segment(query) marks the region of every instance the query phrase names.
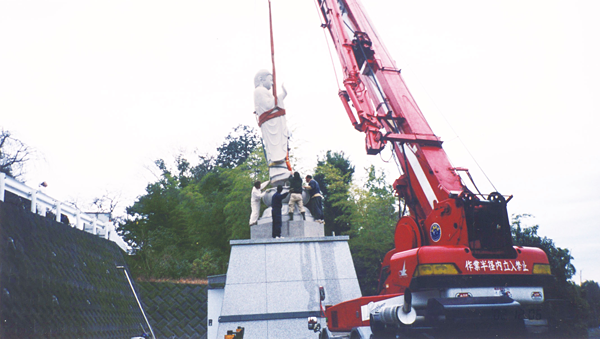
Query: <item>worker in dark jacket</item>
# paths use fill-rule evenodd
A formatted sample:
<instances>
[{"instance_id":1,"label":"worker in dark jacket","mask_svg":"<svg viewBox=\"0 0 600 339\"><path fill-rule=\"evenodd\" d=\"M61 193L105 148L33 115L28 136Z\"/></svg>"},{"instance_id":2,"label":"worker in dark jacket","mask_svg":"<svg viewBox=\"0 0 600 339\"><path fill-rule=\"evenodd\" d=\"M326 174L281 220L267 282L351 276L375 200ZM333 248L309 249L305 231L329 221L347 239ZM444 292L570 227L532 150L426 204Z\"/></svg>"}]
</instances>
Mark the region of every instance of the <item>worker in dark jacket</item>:
<instances>
[{"instance_id":1,"label":"worker in dark jacket","mask_svg":"<svg viewBox=\"0 0 600 339\"><path fill-rule=\"evenodd\" d=\"M282 220L282 201L288 194L287 192L282 194L281 193L283 189L282 185L277 185L277 192L273 195L271 207L272 207L272 218L273 222L272 231L272 238L281 238Z\"/></svg>"},{"instance_id":2,"label":"worker in dark jacket","mask_svg":"<svg viewBox=\"0 0 600 339\"><path fill-rule=\"evenodd\" d=\"M320 223L324 223L324 218L322 208L322 197L319 185L317 181L313 179L311 175L307 175L305 179L308 184L309 185L304 187L309 191L310 199L308 207L315 220Z\"/></svg>"},{"instance_id":3,"label":"worker in dark jacket","mask_svg":"<svg viewBox=\"0 0 600 339\"><path fill-rule=\"evenodd\" d=\"M294 172L294 175L289 177L290 183L290 190L289 209L288 213L289 213L290 220L293 220L294 208L295 205L298 205L299 212L301 213L303 219L305 220L305 210L303 205L302 196L302 188L303 190L302 180L298 172Z\"/></svg>"}]
</instances>

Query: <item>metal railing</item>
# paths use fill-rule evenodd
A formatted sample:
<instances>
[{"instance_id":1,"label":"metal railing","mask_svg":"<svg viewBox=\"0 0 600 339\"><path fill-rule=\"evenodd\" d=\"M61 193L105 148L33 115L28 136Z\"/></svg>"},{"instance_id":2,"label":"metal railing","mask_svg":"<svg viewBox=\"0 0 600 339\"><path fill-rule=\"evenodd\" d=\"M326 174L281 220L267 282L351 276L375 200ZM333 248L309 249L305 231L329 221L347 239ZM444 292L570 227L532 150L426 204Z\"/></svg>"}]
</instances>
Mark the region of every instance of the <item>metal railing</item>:
<instances>
[{"instance_id":1,"label":"metal railing","mask_svg":"<svg viewBox=\"0 0 600 339\"><path fill-rule=\"evenodd\" d=\"M17 196L25 199L31 202L31 212L44 216L51 212L55 217L57 222L64 222L78 229L97 235L106 239L110 239L110 233L114 230L114 226L110 220L100 220L97 213L86 213L81 211L72 204L61 202L47 195L39 190L39 188L32 188L17 180L8 176L4 173L0 173L0 201L5 201L6 192L9 192ZM67 217L68 221L63 219L63 215Z\"/></svg>"}]
</instances>

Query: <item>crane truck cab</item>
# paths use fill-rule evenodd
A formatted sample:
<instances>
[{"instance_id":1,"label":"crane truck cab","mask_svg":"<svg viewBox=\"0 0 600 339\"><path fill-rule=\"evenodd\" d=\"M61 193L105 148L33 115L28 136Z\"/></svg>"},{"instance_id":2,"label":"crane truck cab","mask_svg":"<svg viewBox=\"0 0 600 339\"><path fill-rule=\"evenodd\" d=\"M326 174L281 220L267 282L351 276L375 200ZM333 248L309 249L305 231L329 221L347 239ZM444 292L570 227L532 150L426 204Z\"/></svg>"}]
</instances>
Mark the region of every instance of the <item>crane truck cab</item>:
<instances>
[{"instance_id":1,"label":"crane truck cab","mask_svg":"<svg viewBox=\"0 0 600 339\"><path fill-rule=\"evenodd\" d=\"M548 258L542 249L514 246L507 211L510 198L495 192L485 195L480 193L467 169L452 166L443 148L441 139L435 135L404 82L402 76L358 0L318 0L323 28L328 30L342 67L344 89L337 93L354 129L364 133L367 154L379 154L388 144L401 168L401 175L394 183L396 193L408 208L409 214L401 217L396 226L394 241L395 247L385 255L381 267L379 281L379 295L353 299L326 308L327 327L320 331L322 337L345 333L351 338L380 338L412 331L431 331L442 334L452 330L484 330L514 328L541 331L548 326L543 314L544 288L552 279ZM478 193L473 193L462 180L461 172L466 172Z\"/></svg>"}]
</instances>

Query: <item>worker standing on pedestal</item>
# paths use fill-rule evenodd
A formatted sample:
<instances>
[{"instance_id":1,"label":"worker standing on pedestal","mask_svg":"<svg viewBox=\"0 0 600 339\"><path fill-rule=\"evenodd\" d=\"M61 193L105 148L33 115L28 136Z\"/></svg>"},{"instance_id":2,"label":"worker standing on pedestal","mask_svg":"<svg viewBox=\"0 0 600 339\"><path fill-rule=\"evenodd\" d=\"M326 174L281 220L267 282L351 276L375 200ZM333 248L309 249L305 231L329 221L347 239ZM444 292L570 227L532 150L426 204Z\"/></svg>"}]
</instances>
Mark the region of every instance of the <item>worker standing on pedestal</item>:
<instances>
[{"instance_id":1,"label":"worker standing on pedestal","mask_svg":"<svg viewBox=\"0 0 600 339\"><path fill-rule=\"evenodd\" d=\"M313 179L311 175L307 175L305 179L308 184L309 185L304 187L309 191L310 199L308 207L316 221L320 223L324 223L324 217L322 209L322 196L319 185L317 181Z\"/></svg>"},{"instance_id":2,"label":"worker standing on pedestal","mask_svg":"<svg viewBox=\"0 0 600 339\"><path fill-rule=\"evenodd\" d=\"M249 222L250 226L256 225L259 217L260 208L261 200L265 193L263 191L266 186L271 182L269 181L262 183L260 181L256 181L252 189L251 198L251 214Z\"/></svg>"},{"instance_id":3,"label":"worker standing on pedestal","mask_svg":"<svg viewBox=\"0 0 600 339\"><path fill-rule=\"evenodd\" d=\"M282 185L277 185L277 192L273 195L271 207L272 207L272 218L273 222L272 231L272 238L281 238L282 220L282 201L288 194L287 192L282 194L281 193L283 189Z\"/></svg>"},{"instance_id":4,"label":"worker standing on pedestal","mask_svg":"<svg viewBox=\"0 0 600 339\"><path fill-rule=\"evenodd\" d=\"M290 192L289 209L288 213L289 213L290 220L293 220L294 208L295 205L298 205L299 212L301 213L303 220L305 220L305 210L303 205L302 196L302 180L298 172L294 172L294 175L289 177L290 183Z\"/></svg>"}]
</instances>

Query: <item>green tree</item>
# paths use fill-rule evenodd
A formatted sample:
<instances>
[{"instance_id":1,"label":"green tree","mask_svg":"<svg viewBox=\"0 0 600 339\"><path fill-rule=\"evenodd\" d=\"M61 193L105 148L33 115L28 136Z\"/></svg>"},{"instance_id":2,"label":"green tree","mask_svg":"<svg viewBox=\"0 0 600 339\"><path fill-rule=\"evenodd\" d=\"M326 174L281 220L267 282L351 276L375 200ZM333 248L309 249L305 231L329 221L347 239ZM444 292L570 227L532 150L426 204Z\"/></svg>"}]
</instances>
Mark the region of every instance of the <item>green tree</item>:
<instances>
[{"instance_id":1,"label":"green tree","mask_svg":"<svg viewBox=\"0 0 600 339\"><path fill-rule=\"evenodd\" d=\"M261 139L252 128L246 125L239 125L226 137L225 141L221 146L217 148L218 155L215 160L216 166L223 168L234 168L244 163L249 156L261 145Z\"/></svg>"},{"instance_id":2,"label":"green tree","mask_svg":"<svg viewBox=\"0 0 600 339\"><path fill-rule=\"evenodd\" d=\"M572 257L569 250L557 247L550 238L538 236L539 225L524 227L524 219L532 216L527 214L512 216L512 232L514 244L518 246L528 246L542 248L548 257L552 273L555 278L551 284L545 287L545 295L547 306L547 314L550 324L551 334L561 338L587 337L587 322L589 311L589 305L582 297L581 288L568 280L576 273L575 266L571 263Z\"/></svg>"},{"instance_id":3,"label":"green tree","mask_svg":"<svg viewBox=\"0 0 600 339\"><path fill-rule=\"evenodd\" d=\"M355 169L343 152L337 152L327 151L324 157L319 159L314 177L320 185L324 198L325 232L330 236L334 231L336 235L348 234L351 238L349 243L355 267L363 295L372 295L377 293L378 276L382 260L387 252L394 248L394 231L398 218L397 203L392 186L386 182L385 174L381 171L376 170L374 166L366 169L367 175L367 182L362 186L352 185Z\"/></svg>"},{"instance_id":4,"label":"green tree","mask_svg":"<svg viewBox=\"0 0 600 339\"><path fill-rule=\"evenodd\" d=\"M127 207L127 216L118 227L118 231L132 248L132 268L138 275L175 278L186 276L224 273L228 261L230 240L249 237L248 223L250 194L253 180L268 178L268 171L261 147L257 147L256 134L252 129L243 126L235 129L228 137L219 150L223 151L215 157L207 156L200 157L198 165L192 166L188 160L180 156L176 158L174 168L170 169L163 160L158 160L155 164L161 172L158 181L148 184L145 194L138 198L132 206ZM235 156L234 150L240 150L239 157ZM227 163L225 167L218 165Z\"/></svg>"},{"instance_id":5,"label":"green tree","mask_svg":"<svg viewBox=\"0 0 600 339\"><path fill-rule=\"evenodd\" d=\"M597 282L593 281L586 281L582 284L582 288L585 292L585 298L588 303L590 307L590 315L588 323L588 327L593 328L598 328L600 325L600 286Z\"/></svg>"},{"instance_id":6,"label":"green tree","mask_svg":"<svg viewBox=\"0 0 600 339\"><path fill-rule=\"evenodd\" d=\"M394 248L394 230L399 216L396 207L397 203L392 186L387 183L384 171L377 171L374 166L370 166L367 170L367 180L364 186L353 188L353 205L349 216L351 228L349 234L351 238L349 243L356 271L361 289L363 295L376 295L378 291L378 284L379 272L383 258L388 251Z\"/></svg>"},{"instance_id":7,"label":"green tree","mask_svg":"<svg viewBox=\"0 0 600 339\"><path fill-rule=\"evenodd\" d=\"M352 204L350 202L350 189L355 169L343 152L337 152L327 151L325 156L318 160L314 176L314 179L319 183L323 197L323 207L325 226L325 231L328 236L334 233L338 235L346 234L350 229L349 218L351 211Z\"/></svg>"},{"instance_id":8,"label":"green tree","mask_svg":"<svg viewBox=\"0 0 600 339\"><path fill-rule=\"evenodd\" d=\"M229 258L229 241L233 239L240 239L249 238L248 218L250 214L250 198L252 183L256 180L268 180L268 169L263 156L262 147L258 147L242 164L234 168L223 168L219 167L202 177L200 181L192 183L182 191L183 200L179 207L185 215L188 233L193 245L205 249L210 249L220 258Z\"/></svg>"},{"instance_id":9,"label":"green tree","mask_svg":"<svg viewBox=\"0 0 600 339\"><path fill-rule=\"evenodd\" d=\"M538 235L539 225L524 227L523 223L525 219L532 216L527 214L522 214L512 216L512 232L514 245L536 247L543 249L547 255L551 266L552 273L560 283L566 283L576 272L574 265L571 263L572 257L569 250L557 247L552 240L546 237L542 237Z\"/></svg>"},{"instance_id":10,"label":"green tree","mask_svg":"<svg viewBox=\"0 0 600 339\"><path fill-rule=\"evenodd\" d=\"M180 178L169 171L163 160L159 160L154 163L161 171L161 176L157 182L149 184L146 189L146 194L140 197L133 205L126 208L127 218L121 222L117 229L119 233L132 248L132 254L136 255L136 265L137 271L144 272L146 276L151 272L158 277L173 275L173 271L170 266L182 268L178 275L185 275L185 265L178 261L177 248L181 248L187 242L181 214L177 207L180 200L179 192L181 188Z\"/></svg>"},{"instance_id":11,"label":"green tree","mask_svg":"<svg viewBox=\"0 0 600 339\"><path fill-rule=\"evenodd\" d=\"M269 171L262 146L259 146L250 154L244 163L228 172L226 176L227 182L231 188L225 198L225 203L224 210L226 217L225 223L231 228L229 239L246 239L250 238L250 230L248 226L249 218L251 212L250 203L251 188L254 181L258 180L262 182L269 180Z\"/></svg>"}]
</instances>

